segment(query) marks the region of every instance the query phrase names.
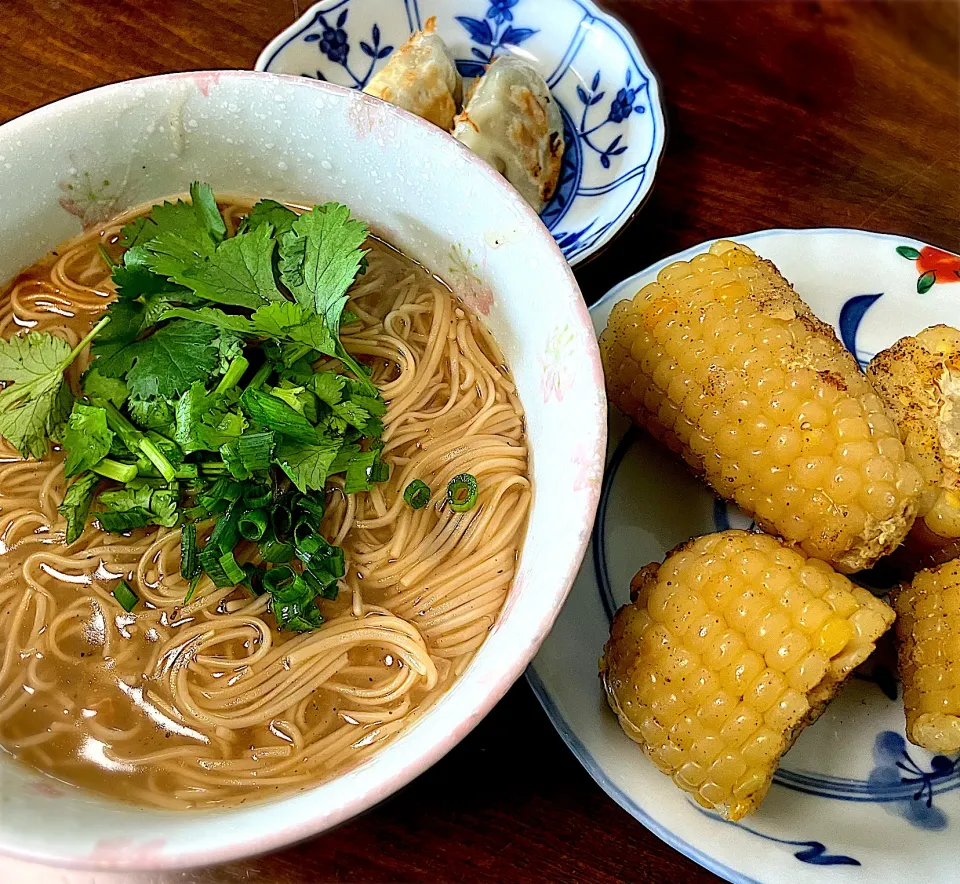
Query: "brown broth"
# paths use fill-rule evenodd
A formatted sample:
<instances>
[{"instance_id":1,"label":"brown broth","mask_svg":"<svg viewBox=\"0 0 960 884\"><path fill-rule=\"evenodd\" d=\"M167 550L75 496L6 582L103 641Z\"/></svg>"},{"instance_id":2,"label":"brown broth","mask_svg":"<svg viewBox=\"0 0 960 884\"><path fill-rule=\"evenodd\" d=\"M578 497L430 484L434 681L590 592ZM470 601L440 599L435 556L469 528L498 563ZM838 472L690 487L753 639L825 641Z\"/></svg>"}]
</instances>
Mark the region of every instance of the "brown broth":
<instances>
[{"instance_id":1,"label":"brown broth","mask_svg":"<svg viewBox=\"0 0 960 884\"><path fill-rule=\"evenodd\" d=\"M521 405L495 346L478 320L446 287L396 250L371 238L368 271L352 287L350 307L359 320L343 332L346 349L370 366L388 402L384 455L392 477L371 492L344 496L341 481L330 480L323 534L345 549L349 569L337 600L320 603L326 624L309 634L277 631L266 596L258 598L243 589L218 590L205 578L188 604L179 568L179 529L142 529L122 535L106 534L93 522L69 549L64 546L64 521L56 511L66 488L61 451L38 461L24 461L0 441L0 745L23 761L60 779L132 802L175 808L227 806L311 786L357 762L404 726L455 681L486 637L512 583L531 495ZM51 332L77 343L115 295L97 246L119 255L118 228L129 216L67 243L18 276L0 298L0 335L9 336L20 326ZM437 493L458 472L473 472L481 487L478 507L461 516L435 504L416 512L401 500L406 483L420 477ZM122 576L142 600L127 614L110 594ZM232 229L250 203L221 206ZM75 389L87 356L69 372Z\"/></svg>"}]
</instances>

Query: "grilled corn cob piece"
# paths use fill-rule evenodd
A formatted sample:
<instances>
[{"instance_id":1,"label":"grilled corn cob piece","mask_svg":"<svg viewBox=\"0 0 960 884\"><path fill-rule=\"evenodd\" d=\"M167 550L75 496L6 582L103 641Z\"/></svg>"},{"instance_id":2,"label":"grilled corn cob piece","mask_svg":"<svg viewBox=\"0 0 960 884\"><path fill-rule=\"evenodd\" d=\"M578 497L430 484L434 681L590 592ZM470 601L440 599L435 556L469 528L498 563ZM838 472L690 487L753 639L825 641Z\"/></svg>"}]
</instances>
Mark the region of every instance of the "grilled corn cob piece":
<instances>
[{"instance_id":1,"label":"grilled corn cob piece","mask_svg":"<svg viewBox=\"0 0 960 884\"><path fill-rule=\"evenodd\" d=\"M898 642L899 668L903 685L908 739L917 745L935 752L948 753L960 750L960 594L960 561L955 561L922 572L894 595L894 604L898 617L896 631Z\"/></svg>"},{"instance_id":2,"label":"grilled corn cob piece","mask_svg":"<svg viewBox=\"0 0 960 884\"><path fill-rule=\"evenodd\" d=\"M888 349L878 353L867 367L867 374L898 427L909 461L919 469L924 483L914 537L930 546L940 546L960 537L960 332L943 324L925 330L915 337L905 337Z\"/></svg>"},{"instance_id":3,"label":"grilled corn cob piece","mask_svg":"<svg viewBox=\"0 0 960 884\"><path fill-rule=\"evenodd\" d=\"M819 560L807 557L768 535L732 530L692 540L670 552L662 565L650 564L637 573L631 586L631 603L618 611L599 667L609 702L627 735L639 743L658 768L703 805L735 821L757 808L767 791L779 760L805 726L816 719L848 673L872 653L876 641L893 623L894 610Z\"/></svg>"},{"instance_id":4,"label":"grilled corn cob piece","mask_svg":"<svg viewBox=\"0 0 960 884\"><path fill-rule=\"evenodd\" d=\"M922 481L916 469L908 463L896 428L853 359L826 324L818 320L771 263L760 259L746 246L720 241L694 260L670 265L632 299L615 305L600 342L610 398L619 408L681 456L720 493L754 516L762 528L847 573L866 568L899 544L913 522Z\"/></svg>"}]
</instances>

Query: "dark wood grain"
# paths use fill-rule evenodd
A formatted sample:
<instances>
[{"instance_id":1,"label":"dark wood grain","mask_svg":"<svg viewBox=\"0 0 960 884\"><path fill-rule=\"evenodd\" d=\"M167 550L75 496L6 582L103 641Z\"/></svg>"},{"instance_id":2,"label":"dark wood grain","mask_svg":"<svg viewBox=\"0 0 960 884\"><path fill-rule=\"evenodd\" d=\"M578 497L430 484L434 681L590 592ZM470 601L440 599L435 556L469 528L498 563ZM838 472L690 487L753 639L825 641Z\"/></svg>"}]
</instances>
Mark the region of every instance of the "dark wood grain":
<instances>
[{"instance_id":1,"label":"dark wood grain","mask_svg":"<svg viewBox=\"0 0 960 884\"><path fill-rule=\"evenodd\" d=\"M820 2L802 3L609 0L608 7L633 27L662 83L670 126L667 151L651 198L627 231L599 257L577 272L586 296L592 301L624 276L703 239L768 227L851 226L910 235L960 252L960 6L955 2ZM356 882L705 882L717 880L658 841L596 788L555 734L525 683L520 683L457 749L393 800L333 833L268 857L167 878L191 884ZM0 5L0 122L73 92L118 80L171 70L250 67L265 42L294 19L295 4L288 0L10 0Z\"/></svg>"}]
</instances>

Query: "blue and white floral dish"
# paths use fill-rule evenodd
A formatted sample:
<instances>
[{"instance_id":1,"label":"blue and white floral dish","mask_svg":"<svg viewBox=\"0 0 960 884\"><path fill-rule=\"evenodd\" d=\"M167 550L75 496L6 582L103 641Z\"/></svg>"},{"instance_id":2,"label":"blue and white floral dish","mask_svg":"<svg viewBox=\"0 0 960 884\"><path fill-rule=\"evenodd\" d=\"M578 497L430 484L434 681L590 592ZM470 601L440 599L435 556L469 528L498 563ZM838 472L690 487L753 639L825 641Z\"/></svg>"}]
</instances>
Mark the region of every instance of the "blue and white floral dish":
<instances>
[{"instance_id":1,"label":"blue and white floral dish","mask_svg":"<svg viewBox=\"0 0 960 884\"><path fill-rule=\"evenodd\" d=\"M871 884L916 881L932 884L957 881L957 839L960 834L960 763L957 758L933 755L905 741L903 708L890 660L877 659L870 674L859 673L784 758L774 785L758 812L735 825L699 808L654 767L622 731L602 695L596 667L615 609L628 600L630 579L639 568L691 536L751 524L742 514L718 501L668 453L611 408L607 464L591 546L566 605L526 675L561 736L600 786L620 805L670 845L727 880L747 884ZM940 322L960 326L960 260L910 239L851 230L770 230L735 238L774 262L820 317L833 324L862 364L899 338ZM632 295L670 262L688 259L705 248L700 245L659 263L615 287L590 311L599 334L614 303Z\"/></svg>"},{"instance_id":2,"label":"blue and white floral dish","mask_svg":"<svg viewBox=\"0 0 960 884\"><path fill-rule=\"evenodd\" d=\"M649 193L665 143L665 125L659 85L632 35L618 20L599 10L591 0L327 0L316 4L268 45L256 62L256 70L307 76L361 89L392 52L431 17L437 18L437 31L450 48L465 79L476 77L495 56L515 53L536 66L546 78L563 114L566 149L557 192L540 215L572 265L582 262L606 245L629 221Z\"/></svg>"}]
</instances>

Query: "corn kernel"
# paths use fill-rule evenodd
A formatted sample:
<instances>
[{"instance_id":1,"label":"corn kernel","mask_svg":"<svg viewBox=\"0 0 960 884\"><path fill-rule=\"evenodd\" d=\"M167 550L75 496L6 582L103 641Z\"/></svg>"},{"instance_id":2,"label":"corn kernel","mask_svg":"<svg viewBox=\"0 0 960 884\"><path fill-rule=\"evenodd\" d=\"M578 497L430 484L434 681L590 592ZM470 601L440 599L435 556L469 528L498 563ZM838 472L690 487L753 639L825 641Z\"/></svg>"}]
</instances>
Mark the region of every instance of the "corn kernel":
<instances>
[{"instance_id":1,"label":"corn kernel","mask_svg":"<svg viewBox=\"0 0 960 884\"><path fill-rule=\"evenodd\" d=\"M952 753L960 750L960 610L956 603L960 594L960 561L954 560L934 569L922 571L895 595L894 603L898 616L896 627L898 642L900 675L904 685L904 700L908 737L912 742L933 752Z\"/></svg>"},{"instance_id":2,"label":"corn kernel","mask_svg":"<svg viewBox=\"0 0 960 884\"><path fill-rule=\"evenodd\" d=\"M888 606L825 565L784 546L773 537L741 531L729 531L697 539L669 554L663 565L643 568L631 584L635 602L618 611L600 667L608 699L629 736L641 744L654 763L699 802L736 819L756 808L769 786L777 762L804 723L818 712L846 675L872 651L876 639L889 627L894 615ZM922 701L941 717L948 698L946 685L927 678Z\"/></svg>"},{"instance_id":3,"label":"corn kernel","mask_svg":"<svg viewBox=\"0 0 960 884\"><path fill-rule=\"evenodd\" d=\"M919 472L907 463L899 433L853 359L826 324L821 323L774 268L745 247L724 241L711 247L709 254L666 268L623 309L614 308L600 342L610 399L631 417L680 454L721 493L755 516L761 526L846 572L864 569L900 544L919 507ZM705 270L707 257L722 264L725 270ZM788 472L789 492L784 484L770 468Z\"/></svg>"}]
</instances>

